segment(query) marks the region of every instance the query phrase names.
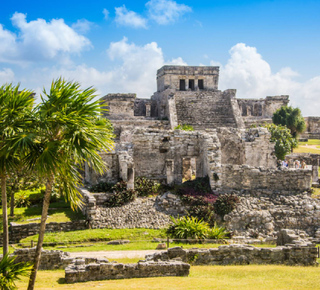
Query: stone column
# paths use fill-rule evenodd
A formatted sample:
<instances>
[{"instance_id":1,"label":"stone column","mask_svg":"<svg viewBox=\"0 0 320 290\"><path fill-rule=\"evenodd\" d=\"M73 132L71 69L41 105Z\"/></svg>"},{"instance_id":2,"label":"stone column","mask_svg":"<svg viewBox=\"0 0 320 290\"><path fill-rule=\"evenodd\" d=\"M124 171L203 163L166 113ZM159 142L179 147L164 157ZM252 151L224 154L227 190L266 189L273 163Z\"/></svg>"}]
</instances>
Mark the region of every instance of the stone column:
<instances>
[{"instance_id":1,"label":"stone column","mask_svg":"<svg viewBox=\"0 0 320 290\"><path fill-rule=\"evenodd\" d=\"M173 183L174 181L174 161L170 159L171 160L166 160L166 168L167 184L169 185Z\"/></svg>"},{"instance_id":2,"label":"stone column","mask_svg":"<svg viewBox=\"0 0 320 290\"><path fill-rule=\"evenodd\" d=\"M150 117L151 115L151 105L150 104L146 104L146 117Z\"/></svg>"},{"instance_id":3,"label":"stone column","mask_svg":"<svg viewBox=\"0 0 320 290\"><path fill-rule=\"evenodd\" d=\"M127 190L132 189L133 191L134 187L134 168L131 167L127 169Z\"/></svg>"}]
</instances>

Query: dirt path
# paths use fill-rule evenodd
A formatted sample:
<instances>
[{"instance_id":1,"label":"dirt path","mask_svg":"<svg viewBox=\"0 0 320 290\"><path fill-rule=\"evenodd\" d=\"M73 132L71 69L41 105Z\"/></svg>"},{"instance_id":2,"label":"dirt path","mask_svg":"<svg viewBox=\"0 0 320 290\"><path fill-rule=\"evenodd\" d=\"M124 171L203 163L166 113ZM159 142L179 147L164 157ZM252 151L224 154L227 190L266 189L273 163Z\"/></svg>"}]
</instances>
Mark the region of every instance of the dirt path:
<instances>
[{"instance_id":1,"label":"dirt path","mask_svg":"<svg viewBox=\"0 0 320 290\"><path fill-rule=\"evenodd\" d=\"M302 147L315 149L320 151L320 148L316 148L320 145L311 145L305 144L307 145L299 145Z\"/></svg>"},{"instance_id":2,"label":"dirt path","mask_svg":"<svg viewBox=\"0 0 320 290\"><path fill-rule=\"evenodd\" d=\"M132 250L130 251L106 251L86 252L70 252L71 257L77 257L98 258L106 258L110 260L120 258L139 258L144 259L146 254L152 254L156 252L160 252L164 250Z\"/></svg>"}]
</instances>

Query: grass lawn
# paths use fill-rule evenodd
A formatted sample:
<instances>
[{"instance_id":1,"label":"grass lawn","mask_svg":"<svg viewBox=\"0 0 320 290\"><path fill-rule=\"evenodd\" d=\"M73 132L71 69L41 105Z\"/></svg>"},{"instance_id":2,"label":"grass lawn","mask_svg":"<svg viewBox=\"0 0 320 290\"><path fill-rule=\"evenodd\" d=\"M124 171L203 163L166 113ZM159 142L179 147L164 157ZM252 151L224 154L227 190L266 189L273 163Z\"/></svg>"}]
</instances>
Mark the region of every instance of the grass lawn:
<instances>
[{"instance_id":1,"label":"grass lawn","mask_svg":"<svg viewBox=\"0 0 320 290\"><path fill-rule=\"evenodd\" d=\"M309 153L320 154L320 140L318 139L309 139L308 142L299 142L298 147L294 149L293 150L294 153ZM316 148L313 148L303 147L307 145L312 146L316 146Z\"/></svg>"},{"instance_id":2,"label":"grass lawn","mask_svg":"<svg viewBox=\"0 0 320 290\"><path fill-rule=\"evenodd\" d=\"M319 267L298 267L263 265L251 265L247 266L192 266L189 277L171 277L149 278L118 280L111 280L88 282L72 284L65 284L64 279L64 270L50 271L39 271L35 288L38 290L45 289L76 289L78 290L85 289L166 289L174 290L175 289L226 289L266 289L270 290L275 289L320 289L320 285L319 281L320 271ZM23 278L23 280L17 283L18 289L27 289L27 278Z\"/></svg>"},{"instance_id":3,"label":"grass lawn","mask_svg":"<svg viewBox=\"0 0 320 290\"><path fill-rule=\"evenodd\" d=\"M83 214L79 211L75 211L71 210L70 206L63 201L58 202L50 203L50 207L48 213L49 216L46 223L55 222L67 222L75 220L79 220L84 219ZM13 217L8 216L10 222L14 222L23 224L40 222L41 215L42 211L42 206L38 205L40 206L25 208L27 207L21 208L15 208L15 216ZM0 219L2 220L2 209L1 211ZM0 229L2 232L2 222L0 225ZM10 210L8 207L8 214L9 216ZM36 219L31 221L30 219Z\"/></svg>"}]
</instances>

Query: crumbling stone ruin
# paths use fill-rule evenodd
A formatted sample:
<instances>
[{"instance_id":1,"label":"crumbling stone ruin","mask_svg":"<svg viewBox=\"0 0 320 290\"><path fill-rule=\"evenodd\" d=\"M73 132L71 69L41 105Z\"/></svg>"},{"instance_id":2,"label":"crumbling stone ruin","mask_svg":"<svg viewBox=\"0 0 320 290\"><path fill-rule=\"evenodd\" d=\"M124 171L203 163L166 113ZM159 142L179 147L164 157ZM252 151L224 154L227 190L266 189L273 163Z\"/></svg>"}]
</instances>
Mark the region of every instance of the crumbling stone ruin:
<instances>
[{"instance_id":1,"label":"crumbling stone ruin","mask_svg":"<svg viewBox=\"0 0 320 290\"><path fill-rule=\"evenodd\" d=\"M273 112L289 102L289 96L276 96L263 99L236 99L236 89L222 91L218 90L219 67L164 66L157 71L157 91L148 99L138 99L135 94L109 94L101 99L107 110L106 117L110 119L114 127L115 136L115 147L113 151L102 155L109 169L101 177L86 167L85 180L92 184L102 181L107 182L116 182L121 179L127 182L129 188L134 188L134 177L145 177L166 184L177 184L192 177L203 177L208 176L211 188L218 193L232 192L240 196L241 201L237 208L225 218L228 229L239 235L246 237L256 237L258 232L265 237L275 237L278 230L284 228L305 230L310 235L314 235L320 227L318 216L319 202L310 198L309 192L312 182L318 181L317 172L319 163L317 157L304 158L310 166L304 169L286 168L277 169L274 154L274 144L270 142L270 134L266 128L261 127L251 128L251 124L260 124L265 121L270 122ZM155 219L149 222L149 215L140 213L140 223L139 213L128 215L130 207L123 211L119 210L119 215L103 207L103 195L93 195L89 193L85 195L86 206L84 211L92 227L133 227L137 226L162 227L167 220L163 214L183 212L179 203L166 198L155 201L151 211ZM195 131L186 131L175 129L179 125L191 125ZM307 214L304 210L305 202L310 209ZM120 218L110 218L115 215Z\"/></svg>"},{"instance_id":2,"label":"crumbling stone ruin","mask_svg":"<svg viewBox=\"0 0 320 290\"><path fill-rule=\"evenodd\" d=\"M245 124L248 117L270 118L275 110L288 103L288 96L268 97L264 100L239 100L235 98L236 90L221 91L218 89L219 67L164 66L157 71L157 90L150 99L137 99L135 94L109 94L101 99L107 110L106 115L112 122L116 136L115 140L116 146L112 152L103 154L104 160L110 169L101 177L86 168L85 173L85 180L91 184L100 181L115 182L120 179L127 181L129 188L133 188L134 176L142 176L160 181L169 184L182 182L184 176L209 177L211 188L220 191L244 188L249 189L259 189L280 190L285 188L296 191L303 191L311 187L311 175L307 169L299 175L292 170L285 173L271 173L272 177L267 177L266 170L276 170L276 161L273 155L274 146L269 141L270 135L266 128L245 129ZM179 125L187 124L193 126L195 131L190 132L174 129ZM288 177L295 188L289 187L286 181ZM234 176L232 183L229 176Z\"/></svg>"}]
</instances>

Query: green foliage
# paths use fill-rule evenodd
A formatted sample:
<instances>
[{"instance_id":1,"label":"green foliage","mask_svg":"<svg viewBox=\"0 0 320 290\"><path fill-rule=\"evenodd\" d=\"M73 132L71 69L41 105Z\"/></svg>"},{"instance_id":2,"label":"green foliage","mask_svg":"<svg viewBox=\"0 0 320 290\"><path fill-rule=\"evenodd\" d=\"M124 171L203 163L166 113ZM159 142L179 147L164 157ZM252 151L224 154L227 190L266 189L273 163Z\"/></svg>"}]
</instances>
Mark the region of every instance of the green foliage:
<instances>
[{"instance_id":1,"label":"green foliage","mask_svg":"<svg viewBox=\"0 0 320 290\"><path fill-rule=\"evenodd\" d=\"M214 226L215 222L215 215L214 208L213 204L212 204L208 203L210 204L200 205L192 205L187 212L187 215L190 216L198 218L203 220L209 224L209 226Z\"/></svg>"},{"instance_id":2,"label":"green foliage","mask_svg":"<svg viewBox=\"0 0 320 290\"><path fill-rule=\"evenodd\" d=\"M270 140L271 142L275 142L275 154L278 160L284 160L285 156L289 153L290 153L293 148L297 147L297 140L294 138L292 136L289 129L285 126L278 125L272 124L266 124L265 126L271 134L271 138Z\"/></svg>"},{"instance_id":3,"label":"green foliage","mask_svg":"<svg viewBox=\"0 0 320 290\"><path fill-rule=\"evenodd\" d=\"M228 233L224 227L220 227L215 223L213 227L209 229L207 236L208 239L223 239L227 238L230 234L229 231Z\"/></svg>"},{"instance_id":4,"label":"green foliage","mask_svg":"<svg viewBox=\"0 0 320 290\"><path fill-rule=\"evenodd\" d=\"M291 135L295 138L297 139L299 133L301 133L305 131L306 127L306 125L303 117L299 108L293 108L289 106L283 106L274 113L272 119L274 124L279 125L285 126L290 129Z\"/></svg>"},{"instance_id":5,"label":"green foliage","mask_svg":"<svg viewBox=\"0 0 320 290\"><path fill-rule=\"evenodd\" d=\"M173 224L168 227L166 231L167 235L173 238L184 239L192 238L193 239L205 239L209 229L209 224L195 217L189 217L187 216L179 218L175 219L174 217L170 217Z\"/></svg>"},{"instance_id":6,"label":"green foliage","mask_svg":"<svg viewBox=\"0 0 320 290\"><path fill-rule=\"evenodd\" d=\"M221 194L217 199L214 204L214 209L215 213L216 213L222 217L226 216L225 215L230 213L236 206L239 201L239 200L238 196L231 194Z\"/></svg>"},{"instance_id":7,"label":"green foliage","mask_svg":"<svg viewBox=\"0 0 320 290\"><path fill-rule=\"evenodd\" d=\"M137 196L144 196L155 195L159 193L160 184L155 181L148 179L144 177L139 177L135 179L135 183L134 187L137 194Z\"/></svg>"},{"instance_id":8,"label":"green foliage","mask_svg":"<svg viewBox=\"0 0 320 290\"><path fill-rule=\"evenodd\" d=\"M98 184L90 186L89 190L92 192L112 192L113 189L112 189L115 184L106 182L99 182Z\"/></svg>"},{"instance_id":9,"label":"green foliage","mask_svg":"<svg viewBox=\"0 0 320 290\"><path fill-rule=\"evenodd\" d=\"M136 196L136 192L133 190L127 190L127 184L125 181L121 181L117 183L112 188L114 193L111 195L105 203L106 206L111 207L118 207L130 202L134 200Z\"/></svg>"},{"instance_id":10,"label":"green foliage","mask_svg":"<svg viewBox=\"0 0 320 290\"><path fill-rule=\"evenodd\" d=\"M18 289L15 283L17 280L21 280L19 276L29 276L30 271L32 266L30 263L15 263L15 257L10 257L7 253L2 259L0 262L0 285L1 289L5 290L9 290Z\"/></svg>"},{"instance_id":11,"label":"green foliage","mask_svg":"<svg viewBox=\"0 0 320 290\"><path fill-rule=\"evenodd\" d=\"M194 129L192 125L184 124L180 125L182 124L180 124L174 128L174 130L178 130L189 131L194 131Z\"/></svg>"}]
</instances>

